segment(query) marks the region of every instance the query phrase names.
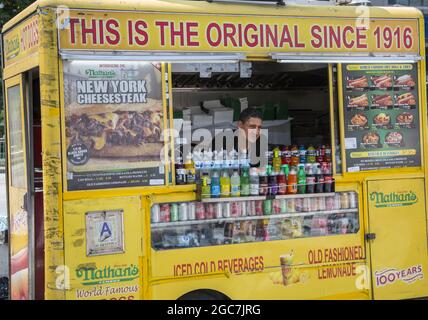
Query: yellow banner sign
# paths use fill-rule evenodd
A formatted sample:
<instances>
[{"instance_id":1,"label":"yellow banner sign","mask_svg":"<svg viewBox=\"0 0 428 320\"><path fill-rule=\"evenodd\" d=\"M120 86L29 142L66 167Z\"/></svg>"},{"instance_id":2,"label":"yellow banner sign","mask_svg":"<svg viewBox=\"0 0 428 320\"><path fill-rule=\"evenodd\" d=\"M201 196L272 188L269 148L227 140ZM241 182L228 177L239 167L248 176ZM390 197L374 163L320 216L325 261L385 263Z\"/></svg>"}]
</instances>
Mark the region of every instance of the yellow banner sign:
<instances>
[{"instance_id":1,"label":"yellow banner sign","mask_svg":"<svg viewBox=\"0 0 428 320\"><path fill-rule=\"evenodd\" d=\"M29 56L38 50L39 42L38 15L34 15L4 35L3 43L5 62L6 66L10 65Z\"/></svg>"},{"instance_id":2,"label":"yellow banner sign","mask_svg":"<svg viewBox=\"0 0 428 320\"><path fill-rule=\"evenodd\" d=\"M70 11L69 16L60 19L61 29L59 33L61 49L93 50L128 50L167 51L184 52L188 51L205 52L236 52L265 53L271 52L330 53L350 53L417 54L419 50L418 19L374 19L319 17L286 17L226 15L228 16L137 13Z\"/></svg>"}]
</instances>

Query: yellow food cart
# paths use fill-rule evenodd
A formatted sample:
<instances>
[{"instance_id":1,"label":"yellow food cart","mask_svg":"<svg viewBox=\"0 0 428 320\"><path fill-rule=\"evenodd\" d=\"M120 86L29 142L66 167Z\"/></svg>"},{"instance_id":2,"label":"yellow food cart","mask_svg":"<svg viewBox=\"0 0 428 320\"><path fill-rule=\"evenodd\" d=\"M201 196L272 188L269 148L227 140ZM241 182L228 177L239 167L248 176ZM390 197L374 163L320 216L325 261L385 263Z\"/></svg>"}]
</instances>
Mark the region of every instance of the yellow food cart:
<instances>
[{"instance_id":1,"label":"yellow food cart","mask_svg":"<svg viewBox=\"0 0 428 320\"><path fill-rule=\"evenodd\" d=\"M4 25L2 32L2 65L6 116L8 211L10 225L11 299L393 299L428 296L428 270L426 193L427 189L425 55L423 14L414 8L252 4L173 0L124 1L38 0ZM179 165L178 146L199 141L195 129L236 128L239 113L249 105L263 112L263 127L269 129L268 143L283 146L281 163L286 163L292 149L297 162L329 165L335 188L315 193L264 193L230 197L200 197L199 184L186 175L193 170ZM210 157L194 163L196 170L215 164ZM192 123L190 139L182 136L183 123ZM317 183L325 183L321 174L317 171ZM288 145L302 145L298 153Z\"/></svg>"}]
</instances>

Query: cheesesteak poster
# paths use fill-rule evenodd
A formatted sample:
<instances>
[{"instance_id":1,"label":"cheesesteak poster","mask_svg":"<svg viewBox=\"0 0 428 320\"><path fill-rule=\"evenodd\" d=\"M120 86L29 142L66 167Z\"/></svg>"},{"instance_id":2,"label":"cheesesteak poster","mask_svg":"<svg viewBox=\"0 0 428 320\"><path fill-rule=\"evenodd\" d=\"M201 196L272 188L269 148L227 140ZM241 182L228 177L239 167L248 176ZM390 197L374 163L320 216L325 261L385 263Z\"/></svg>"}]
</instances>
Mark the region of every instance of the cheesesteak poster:
<instances>
[{"instance_id":1,"label":"cheesesteak poster","mask_svg":"<svg viewBox=\"0 0 428 320\"><path fill-rule=\"evenodd\" d=\"M65 132L67 165L67 180L68 190L81 190L131 186L164 185L164 168L161 161L164 143L162 135L163 129L163 114L160 64L149 62L119 62L109 63L93 61L65 61L64 67Z\"/></svg>"}]
</instances>

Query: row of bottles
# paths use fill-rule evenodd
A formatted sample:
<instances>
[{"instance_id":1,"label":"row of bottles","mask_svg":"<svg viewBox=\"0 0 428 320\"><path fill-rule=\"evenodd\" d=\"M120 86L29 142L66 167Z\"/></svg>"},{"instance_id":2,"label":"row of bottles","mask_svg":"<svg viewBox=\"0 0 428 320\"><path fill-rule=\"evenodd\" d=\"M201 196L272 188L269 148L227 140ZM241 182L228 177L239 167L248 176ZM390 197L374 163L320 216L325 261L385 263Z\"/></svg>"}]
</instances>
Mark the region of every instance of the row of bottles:
<instances>
[{"instance_id":1,"label":"row of bottles","mask_svg":"<svg viewBox=\"0 0 428 320\"><path fill-rule=\"evenodd\" d=\"M274 171L272 166L268 166L259 168L244 168L240 170L234 169L231 174L228 170L220 170L204 171L198 179L198 192L201 198L239 197L244 196L254 196L296 194L334 192L334 183L331 171L331 165L320 166L316 164L300 164L298 167L294 166L290 167L286 164L280 166L280 171Z\"/></svg>"}]
</instances>

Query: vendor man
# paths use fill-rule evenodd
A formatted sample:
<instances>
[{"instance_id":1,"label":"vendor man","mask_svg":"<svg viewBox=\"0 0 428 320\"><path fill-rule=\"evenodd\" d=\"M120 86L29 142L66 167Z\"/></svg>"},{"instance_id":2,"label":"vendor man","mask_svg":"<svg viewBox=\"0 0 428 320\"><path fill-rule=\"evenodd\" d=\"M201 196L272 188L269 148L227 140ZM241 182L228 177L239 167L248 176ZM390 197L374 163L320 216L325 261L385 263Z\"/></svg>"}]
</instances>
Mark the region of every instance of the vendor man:
<instances>
[{"instance_id":1,"label":"vendor man","mask_svg":"<svg viewBox=\"0 0 428 320\"><path fill-rule=\"evenodd\" d=\"M267 137L261 137L262 122L263 123L261 110L250 107L248 107L240 113L238 124L238 129L234 132L231 130L226 130L220 133L216 133L212 143L212 149L217 151L226 150L229 152L233 149L240 153L244 150L246 150L249 157L251 166L259 166L261 157L265 154L263 152L268 150L268 144Z\"/></svg>"}]
</instances>

